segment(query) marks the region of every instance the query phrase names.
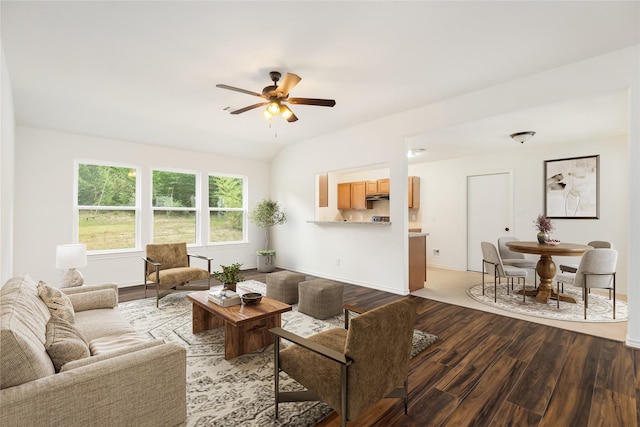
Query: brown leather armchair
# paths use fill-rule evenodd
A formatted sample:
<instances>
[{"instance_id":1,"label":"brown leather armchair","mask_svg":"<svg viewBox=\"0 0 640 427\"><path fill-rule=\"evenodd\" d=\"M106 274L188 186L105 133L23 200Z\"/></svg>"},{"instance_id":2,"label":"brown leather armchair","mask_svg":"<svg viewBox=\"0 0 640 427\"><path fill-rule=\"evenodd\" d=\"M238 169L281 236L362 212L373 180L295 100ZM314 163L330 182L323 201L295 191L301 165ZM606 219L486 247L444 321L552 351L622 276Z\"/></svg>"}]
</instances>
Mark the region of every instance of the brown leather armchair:
<instances>
[{"instance_id":1,"label":"brown leather armchair","mask_svg":"<svg viewBox=\"0 0 640 427\"><path fill-rule=\"evenodd\" d=\"M274 346L275 418L278 419L278 406L280 402L320 400L325 402L341 415L341 426L346 426L347 420L353 420L368 408L385 397L404 399L405 414L408 406L408 372L416 310L416 304L407 297L372 310L351 319L347 329L336 328L304 338L280 328L269 330L277 336ZM279 371L283 371L307 389L297 392L283 392L279 390ZM280 350L280 339L285 339L294 343Z\"/></svg>"},{"instance_id":2,"label":"brown leather armchair","mask_svg":"<svg viewBox=\"0 0 640 427\"><path fill-rule=\"evenodd\" d=\"M158 307L161 298L172 292L187 290L206 290L210 288L211 274L211 258L198 255L188 254L186 243L168 243L164 244L147 244L146 249L146 255L144 259L144 275L145 297L148 287L156 288L156 306ZM207 270L189 266L192 257L207 261ZM205 280L207 283L191 283Z\"/></svg>"}]
</instances>

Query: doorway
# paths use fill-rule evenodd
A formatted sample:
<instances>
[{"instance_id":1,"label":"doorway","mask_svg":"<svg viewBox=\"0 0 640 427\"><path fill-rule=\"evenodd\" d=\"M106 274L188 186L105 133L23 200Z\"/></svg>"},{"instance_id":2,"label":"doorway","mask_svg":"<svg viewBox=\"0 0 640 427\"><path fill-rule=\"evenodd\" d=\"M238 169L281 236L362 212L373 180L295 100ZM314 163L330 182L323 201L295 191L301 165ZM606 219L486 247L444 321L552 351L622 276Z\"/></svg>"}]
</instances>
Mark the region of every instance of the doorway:
<instances>
[{"instance_id":1,"label":"doorway","mask_svg":"<svg viewBox=\"0 0 640 427\"><path fill-rule=\"evenodd\" d=\"M480 242L487 241L497 245L497 239L502 236L511 236L513 217L513 188L511 171L499 173L467 176L467 271L482 272L482 254Z\"/></svg>"}]
</instances>

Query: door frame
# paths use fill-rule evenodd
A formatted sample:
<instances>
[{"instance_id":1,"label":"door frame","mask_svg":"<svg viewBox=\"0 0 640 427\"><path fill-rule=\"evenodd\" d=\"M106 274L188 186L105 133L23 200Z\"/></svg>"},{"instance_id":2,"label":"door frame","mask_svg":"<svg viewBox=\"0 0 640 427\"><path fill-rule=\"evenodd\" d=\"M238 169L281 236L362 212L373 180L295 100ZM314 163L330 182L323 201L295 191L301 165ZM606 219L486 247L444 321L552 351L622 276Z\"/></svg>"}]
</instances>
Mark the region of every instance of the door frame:
<instances>
[{"instance_id":1,"label":"door frame","mask_svg":"<svg viewBox=\"0 0 640 427\"><path fill-rule=\"evenodd\" d=\"M498 169L500 170L484 171L473 173L469 173L465 174L465 232L466 239L465 262L465 271L473 271L469 269L469 250L470 246L469 235L469 178L481 176L496 175L507 175L507 184L508 198L507 202L509 213L507 216L510 223L509 228L509 232L505 232L504 236L513 236L514 230L515 218L514 179L514 173L512 169Z\"/></svg>"}]
</instances>

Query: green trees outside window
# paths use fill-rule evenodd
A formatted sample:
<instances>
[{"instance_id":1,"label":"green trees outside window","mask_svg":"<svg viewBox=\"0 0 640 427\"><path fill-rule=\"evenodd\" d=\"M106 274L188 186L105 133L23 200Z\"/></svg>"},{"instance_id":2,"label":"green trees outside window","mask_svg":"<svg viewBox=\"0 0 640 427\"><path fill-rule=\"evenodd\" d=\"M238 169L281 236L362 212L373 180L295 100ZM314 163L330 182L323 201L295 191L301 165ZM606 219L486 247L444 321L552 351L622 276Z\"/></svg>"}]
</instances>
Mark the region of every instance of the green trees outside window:
<instances>
[{"instance_id":1,"label":"green trees outside window","mask_svg":"<svg viewBox=\"0 0 640 427\"><path fill-rule=\"evenodd\" d=\"M86 244L88 250L106 250L133 249L136 245L136 180L137 170L129 167L122 167L93 164L78 164L77 177L77 197L76 201L78 232L78 242Z\"/></svg>"},{"instance_id":2,"label":"green trees outside window","mask_svg":"<svg viewBox=\"0 0 640 427\"><path fill-rule=\"evenodd\" d=\"M141 201L138 192L140 172L136 167L106 165L97 163L77 163L77 191L75 196L78 242L86 244L89 251L135 250L142 244L139 226L146 227L153 225L152 239L153 243L185 242L198 245L203 229L207 223L200 220L202 194L199 190L205 188L197 173L151 170L151 200ZM210 174L208 178L209 243L242 242L246 240L246 177L216 175ZM145 209L151 206L151 216ZM145 215L140 219L141 211Z\"/></svg>"},{"instance_id":3,"label":"green trees outside window","mask_svg":"<svg viewBox=\"0 0 640 427\"><path fill-rule=\"evenodd\" d=\"M185 242L189 244L196 243L197 211L196 182L196 174L166 171L154 170L152 174L152 197L153 219L153 243Z\"/></svg>"},{"instance_id":4,"label":"green trees outside window","mask_svg":"<svg viewBox=\"0 0 640 427\"><path fill-rule=\"evenodd\" d=\"M243 241L244 237L245 211L244 204L244 178L240 177L235 177L215 175L210 175L209 178L209 242L226 242Z\"/></svg>"}]
</instances>

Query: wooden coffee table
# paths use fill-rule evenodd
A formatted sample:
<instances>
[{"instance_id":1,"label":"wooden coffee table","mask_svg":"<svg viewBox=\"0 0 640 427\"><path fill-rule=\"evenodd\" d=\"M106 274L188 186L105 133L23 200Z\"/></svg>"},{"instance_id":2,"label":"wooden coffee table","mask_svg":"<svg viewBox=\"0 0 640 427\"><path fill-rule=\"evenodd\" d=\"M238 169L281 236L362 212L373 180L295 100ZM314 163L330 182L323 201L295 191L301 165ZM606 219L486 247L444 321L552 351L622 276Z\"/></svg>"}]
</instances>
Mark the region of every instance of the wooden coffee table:
<instances>
[{"instance_id":1,"label":"wooden coffee table","mask_svg":"<svg viewBox=\"0 0 640 427\"><path fill-rule=\"evenodd\" d=\"M228 307L223 307L209 301L208 296L209 291L201 291L188 294L187 298L192 301L192 330L193 334L213 329L225 325L225 359L229 360L244 354L252 352L274 343L275 339L268 329L281 326L281 313L293 310L291 306L273 299L263 297L260 303L253 305L236 305Z\"/></svg>"}]
</instances>

